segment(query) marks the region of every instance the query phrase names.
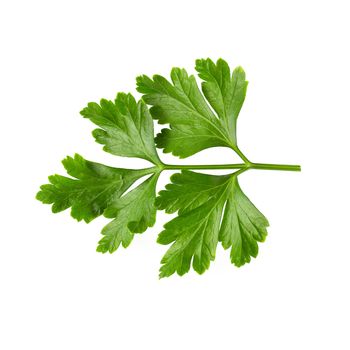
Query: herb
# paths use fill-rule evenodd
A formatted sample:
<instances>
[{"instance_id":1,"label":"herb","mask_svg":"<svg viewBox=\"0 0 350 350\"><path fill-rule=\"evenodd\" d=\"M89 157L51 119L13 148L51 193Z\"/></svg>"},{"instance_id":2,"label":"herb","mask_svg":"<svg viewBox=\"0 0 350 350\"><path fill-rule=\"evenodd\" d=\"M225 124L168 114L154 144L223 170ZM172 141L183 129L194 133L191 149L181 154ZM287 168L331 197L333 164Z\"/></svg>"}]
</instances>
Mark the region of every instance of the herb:
<instances>
[{"instance_id":1,"label":"herb","mask_svg":"<svg viewBox=\"0 0 350 350\"><path fill-rule=\"evenodd\" d=\"M176 174L172 176L172 184L167 185L166 190L160 192L156 202L159 209L165 209L169 214L178 211L178 216L164 226L165 230L158 236L158 243L167 244L174 242L161 261L163 265L160 271L160 277L169 276L175 272L182 275L188 271L193 257L193 269L201 274L208 268L211 260L215 259L215 252L219 240L225 249L231 247L231 260L236 266L240 266L250 261L250 256L256 257L258 250L257 242L263 242L267 234L268 221L255 207L244 194L239 186L237 177L238 173L231 175L218 176L194 173L189 171L183 171L182 174Z\"/></svg>"},{"instance_id":2,"label":"herb","mask_svg":"<svg viewBox=\"0 0 350 350\"><path fill-rule=\"evenodd\" d=\"M82 116L89 119L100 128L93 130L93 135L98 143L102 144L105 151L118 156L142 158L152 163L152 167L144 169L131 169L115 168L88 161L79 155L62 160L69 177L54 175L49 177L50 184L43 185L36 198L46 204L51 204L54 213L70 208L72 217L79 221L83 220L87 223L101 215L112 219L103 229L97 249L101 253L113 252L121 245L126 248L131 242L135 233L141 233L155 224L157 210L164 210L168 213L178 212L177 216L165 225L157 240L160 244L171 245L161 262L160 277L167 277L176 272L181 276L189 271L191 265L200 274L209 268L210 263L215 257L216 248L219 242L230 251L231 262L237 266L242 266L258 255L258 242L263 242L267 234L268 221L243 192L238 181L238 176L247 170L258 169L300 171L300 166L256 163L250 162L238 147L236 133L238 116L245 99L247 83L243 69L239 67L232 72L224 60L219 59L216 64L210 59L196 60L196 69L203 82L200 90L193 75L189 76L184 69L174 68L171 72L171 83L159 74L152 77L143 76L137 77L137 90L144 95L138 103L130 94L119 93L114 102L103 99L98 103L90 103L81 112ZM184 159L204 149L218 146L229 147L241 157L243 163L219 165L171 165L163 163L157 154L156 147ZM159 175L164 170L182 170L171 177L171 183L156 196L156 186ZM233 173L226 175L207 175L190 170L237 169ZM170 127L163 129L154 140L153 119ZM148 178L135 188L128 191L135 181L148 174Z\"/></svg>"}]
</instances>

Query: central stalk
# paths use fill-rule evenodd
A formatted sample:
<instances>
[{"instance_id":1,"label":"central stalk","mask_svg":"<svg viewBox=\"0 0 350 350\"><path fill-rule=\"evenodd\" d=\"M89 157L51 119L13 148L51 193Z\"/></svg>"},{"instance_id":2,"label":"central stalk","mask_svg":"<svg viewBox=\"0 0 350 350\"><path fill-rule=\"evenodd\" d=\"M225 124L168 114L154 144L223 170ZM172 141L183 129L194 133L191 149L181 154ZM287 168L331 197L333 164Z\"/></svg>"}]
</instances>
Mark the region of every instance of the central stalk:
<instances>
[{"instance_id":1,"label":"central stalk","mask_svg":"<svg viewBox=\"0 0 350 350\"><path fill-rule=\"evenodd\" d=\"M207 165L178 165L164 164L163 167L164 170L186 170L184 169L193 170L219 170L242 169L252 169L271 170L294 171L301 171L300 165L293 165L277 164L255 163L241 163L237 164L229 164Z\"/></svg>"}]
</instances>

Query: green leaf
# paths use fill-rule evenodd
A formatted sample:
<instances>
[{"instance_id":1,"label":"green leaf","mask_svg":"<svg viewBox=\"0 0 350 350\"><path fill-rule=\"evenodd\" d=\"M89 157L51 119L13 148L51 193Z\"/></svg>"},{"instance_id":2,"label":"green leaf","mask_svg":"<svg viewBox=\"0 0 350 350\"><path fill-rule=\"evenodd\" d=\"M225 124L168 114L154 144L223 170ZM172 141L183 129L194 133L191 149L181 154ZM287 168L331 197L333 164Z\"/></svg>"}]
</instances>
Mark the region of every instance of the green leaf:
<instances>
[{"instance_id":1,"label":"green leaf","mask_svg":"<svg viewBox=\"0 0 350 350\"><path fill-rule=\"evenodd\" d=\"M75 179L57 175L49 176L50 183L42 186L36 198L46 204L52 204L52 211L56 213L71 207L71 216L79 221L83 220L88 223L101 214L114 219L102 229L103 236L96 250L104 253L108 251L112 253L119 247L120 243L125 247L129 245L135 233L141 233L154 224L156 211L155 203L155 188L159 174L159 170L152 168L136 170L109 167L104 165L88 161L77 154L73 157L68 157L62 162L67 171ZM136 180L151 173L151 177L132 190L123 195Z\"/></svg>"},{"instance_id":2,"label":"green leaf","mask_svg":"<svg viewBox=\"0 0 350 350\"><path fill-rule=\"evenodd\" d=\"M156 185L159 174L154 174L135 189L129 192L118 200L114 202L111 206L106 209L105 216L111 218L116 218L103 228L102 233L104 236L99 242L97 249L97 251L104 253L108 252L113 253L121 243L125 249L128 246L132 240L135 233L142 233L149 227L153 226L155 222L156 216L155 198L156 196Z\"/></svg>"},{"instance_id":3,"label":"green leaf","mask_svg":"<svg viewBox=\"0 0 350 350\"><path fill-rule=\"evenodd\" d=\"M103 213L105 209L115 203L119 198L135 181L143 176L153 172L152 168L140 170L134 170L109 167L101 164L88 161L77 154L73 157L68 157L62 161L67 173L75 178L70 178L59 175L53 175L49 177L50 184L42 185L40 190L37 194L36 198L45 204L52 204L52 212L58 213L71 207L71 216L79 221L83 220L88 223Z\"/></svg>"},{"instance_id":4,"label":"green leaf","mask_svg":"<svg viewBox=\"0 0 350 350\"><path fill-rule=\"evenodd\" d=\"M92 132L98 143L102 144L105 151L118 156L142 158L155 165L145 169L128 169L111 167L86 160L77 154L62 161L69 176L53 175L48 178L50 183L42 186L35 197L43 203L52 205L52 211L56 213L70 208L72 217L79 221L83 220L88 223L100 215L113 219L103 228L97 251L113 253L119 246L128 247L136 233L142 233L155 223L157 209L163 209L168 213L177 213L177 217L167 223L158 237L158 243L171 245L161 261L160 277L168 277L176 272L180 275L187 273L191 267L200 274L207 270L215 257L217 245L220 241L225 249L230 248L231 262L240 267L258 255L258 242L264 241L267 234L268 221L250 201L240 188L237 176L248 169L300 171L300 165L272 164L250 162L240 150L237 144L236 130L237 120L245 99L247 83L243 69L239 66L231 72L227 63L220 58L216 63L209 59L196 60L196 70L202 82L200 91L194 76L179 68L172 68L170 81L156 74L152 79L144 75L137 78L137 90L144 95L138 103L131 94L119 93L114 101L103 99L98 103L90 103L80 113L99 127ZM220 146L232 148L244 162L239 164L207 165L175 165L161 163L155 146L182 158L190 156L207 148ZM162 171L180 169L183 173L172 175L170 184L156 197L157 180ZM236 173L218 176L196 173L185 169L217 170L240 169ZM154 139L153 119L168 126ZM149 175L145 180L131 190L131 186L140 178ZM149 111L146 103L152 106Z\"/></svg>"},{"instance_id":5,"label":"green leaf","mask_svg":"<svg viewBox=\"0 0 350 350\"><path fill-rule=\"evenodd\" d=\"M236 122L240 111L244 102L248 83L245 79L245 73L242 67L237 67L233 72L231 77L230 69L227 63L223 59L219 59L216 64L209 58L207 59L200 59L196 61L196 69L200 78L204 80L202 84L202 90L206 98L219 117L223 122L224 126L232 137L232 140L235 145L237 144L236 133Z\"/></svg>"},{"instance_id":6,"label":"green leaf","mask_svg":"<svg viewBox=\"0 0 350 350\"><path fill-rule=\"evenodd\" d=\"M250 262L252 257L256 257L258 253L258 246L257 242L264 242L267 235L267 231L266 229L269 225L268 221L264 215L260 212L243 192L239 185L237 177L233 177L233 183L230 195L227 197L226 206L224 211L219 234L219 240L225 249L231 248L230 257L233 264L238 267Z\"/></svg>"},{"instance_id":7,"label":"green leaf","mask_svg":"<svg viewBox=\"0 0 350 350\"><path fill-rule=\"evenodd\" d=\"M191 263L195 271L201 274L210 267L210 261L214 260L217 245L220 240L225 249L231 247L231 260L236 266L240 266L250 261L251 257L256 257L258 252L257 242L263 242L267 234L266 228L268 224L266 219L242 192L237 179L237 173L219 176L194 173L189 171L184 171L180 174L176 174L171 178L172 184L167 185L165 190L160 192L156 202L158 209L164 209L170 213L178 211L178 216L163 226L165 230L161 232L157 241L162 244L172 244L161 261L163 265L160 270L160 277L167 277L176 272L181 276L189 271Z\"/></svg>"},{"instance_id":8,"label":"green leaf","mask_svg":"<svg viewBox=\"0 0 350 350\"><path fill-rule=\"evenodd\" d=\"M162 124L169 124L170 129L163 129L161 133L156 136L156 143L158 148L163 148L165 153L171 153L182 158L187 157L207 148L220 146L229 147L240 153L237 146L236 131L236 121L240 110L244 101L247 84L245 80L245 74L242 68L236 68L231 76L230 70L226 62L220 59L216 65L209 59L197 61L196 68L199 72L199 76L205 80L202 87L206 100L199 89L193 75L189 76L184 69L173 68L171 72L171 83L163 77L158 75L153 76L153 80L144 75L137 78L137 90L142 93L146 103L153 106L150 110L152 117ZM207 100L217 114L212 111L207 102Z\"/></svg>"},{"instance_id":9,"label":"green leaf","mask_svg":"<svg viewBox=\"0 0 350 350\"><path fill-rule=\"evenodd\" d=\"M154 164L159 164L161 163L157 154L154 142L154 134L152 118L147 107L143 101L136 102L131 94L119 93L114 102L103 99L100 101L100 105L96 103L89 103L88 106L81 111L81 115L89 119L101 128L93 130L93 135L97 142L104 145L104 150L115 155L129 157L134 157L146 159Z\"/></svg>"}]
</instances>

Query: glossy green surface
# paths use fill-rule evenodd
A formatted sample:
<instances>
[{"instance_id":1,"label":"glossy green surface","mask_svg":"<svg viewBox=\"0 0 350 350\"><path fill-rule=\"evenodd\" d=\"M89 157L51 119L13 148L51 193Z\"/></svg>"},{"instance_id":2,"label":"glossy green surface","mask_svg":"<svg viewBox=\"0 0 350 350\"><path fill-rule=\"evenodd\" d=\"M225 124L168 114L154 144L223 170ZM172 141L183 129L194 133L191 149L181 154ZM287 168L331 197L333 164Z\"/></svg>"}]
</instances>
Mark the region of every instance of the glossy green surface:
<instances>
[{"instance_id":1,"label":"glossy green surface","mask_svg":"<svg viewBox=\"0 0 350 350\"><path fill-rule=\"evenodd\" d=\"M263 242L267 234L268 221L244 194L238 183L238 176L243 172L254 169L296 171L302 170L299 165L252 163L240 150L237 143L237 119L245 99L247 83L243 69L239 67L232 71L224 60L220 59L215 63L209 59L196 60L196 70L203 81L200 90L193 75L188 75L184 69L172 68L170 81L156 74L152 79L144 75L137 78L137 89L144 97L137 103L131 94L119 93L114 101L102 99L99 103L89 103L81 112L82 116L98 126L93 132L96 141L102 145L105 151L118 156L142 158L152 163L151 167L143 169L132 169L114 168L86 160L77 154L64 160L63 164L70 178L59 175L50 175L48 184L42 186L36 198L46 204L51 204L54 213L70 208L72 217L79 221L83 220L87 223L101 215L112 219L102 230L102 237L98 243L97 252L114 252L121 244L125 249L131 242L135 233L141 233L155 224L157 210L164 210L168 213L178 213L177 217L167 223L158 237L159 244L172 244L161 261L160 277L167 277L176 272L180 275L187 273L192 265L194 270L200 274L207 270L215 256L218 243L230 251L231 262L239 267L258 255L258 242ZM159 158L156 147L181 158L185 158L205 149L218 146L229 147L244 161L238 164L206 165L175 165L163 163ZM181 174L172 175L170 184L156 196L156 186L159 175L163 170L182 170ZM195 170L212 170L233 169L234 173L220 176L195 173ZM154 140L153 118L161 124L169 124ZM146 175L150 175L136 187L128 191L134 182ZM147 104L152 106L149 111Z\"/></svg>"}]
</instances>

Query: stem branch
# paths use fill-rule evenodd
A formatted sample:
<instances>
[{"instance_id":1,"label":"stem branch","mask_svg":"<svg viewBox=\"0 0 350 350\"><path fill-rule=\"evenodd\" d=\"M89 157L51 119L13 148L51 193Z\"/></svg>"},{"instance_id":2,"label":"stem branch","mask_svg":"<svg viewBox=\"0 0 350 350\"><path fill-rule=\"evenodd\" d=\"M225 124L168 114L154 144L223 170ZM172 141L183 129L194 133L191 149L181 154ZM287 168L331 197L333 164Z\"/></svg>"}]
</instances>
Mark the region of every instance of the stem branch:
<instances>
[{"instance_id":1,"label":"stem branch","mask_svg":"<svg viewBox=\"0 0 350 350\"><path fill-rule=\"evenodd\" d=\"M275 170L292 171L301 171L301 167L298 165L273 164L258 163L241 163L237 164L231 164L209 165L179 165L163 164L163 170L183 170L187 169L194 170L215 170L244 169L248 170L249 169Z\"/></svg>"},{"instance_id":2,"label":"stem branch","mask_svg":"<svg viewBox=\"0 0 350 350\"><path fill-rule=\"evenodd\" d=\"M256 163L252 163L251 166L252 169L272 170L293 171L301 171L301 166L299 165L294 165L276 164L272 164Z\"/></svg>"}]
</instances>

